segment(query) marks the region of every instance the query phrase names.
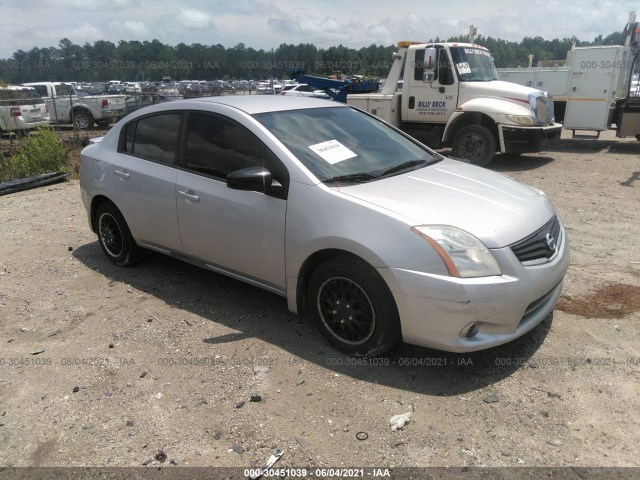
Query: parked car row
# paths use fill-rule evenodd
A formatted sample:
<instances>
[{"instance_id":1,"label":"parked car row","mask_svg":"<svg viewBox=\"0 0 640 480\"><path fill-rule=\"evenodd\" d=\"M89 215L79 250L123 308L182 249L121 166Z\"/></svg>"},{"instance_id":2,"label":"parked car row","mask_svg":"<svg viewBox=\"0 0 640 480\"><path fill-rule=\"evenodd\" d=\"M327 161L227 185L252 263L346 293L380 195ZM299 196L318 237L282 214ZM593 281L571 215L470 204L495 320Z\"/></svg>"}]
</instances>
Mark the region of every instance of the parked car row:
<instances>
[{"instance_id":1,"label":"parked car row","mask_svg":"<svg viewBox=\"0 0 640 480\"><path fill-rule=\"evenodd\" d=\"M0 98L0 133L4 131L23 131L51 123L70 124L79 129L88 129L96 125L104 127L131 112L148 105L187 98L214 96L244 91L254 92L260 94L329 98L327 94L320 90L314 90L309 85L287 80L282 81L276 80L261 81L247 80L232 81L216 80L209 81L199 80L183 80L175 83L169 77L157 82L122 81L114 80L106 82L83 83L75 82L40 82L26 83L20 86L3 87L3 98ZM32 105L28 103L19 103L25 100L36 103Z\"/></svg>"}]
</instances>

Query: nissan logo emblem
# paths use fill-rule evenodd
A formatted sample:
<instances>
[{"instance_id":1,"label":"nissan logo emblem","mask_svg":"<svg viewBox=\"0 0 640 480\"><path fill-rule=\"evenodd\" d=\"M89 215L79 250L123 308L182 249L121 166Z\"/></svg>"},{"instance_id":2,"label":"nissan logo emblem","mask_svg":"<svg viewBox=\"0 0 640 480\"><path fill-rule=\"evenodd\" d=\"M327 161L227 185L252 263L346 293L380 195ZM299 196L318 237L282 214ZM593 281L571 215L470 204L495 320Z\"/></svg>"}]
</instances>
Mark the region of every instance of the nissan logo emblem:
<instances>
[{"instance_id":1,"label":"nissan logo emblem","mask_svg":"<svg viewBox=\"0 0 640 480\"><path fill-rule=\"evenodd\" d=\"M556 241L554 237L551 233L547 233L545 237L545 242L550 252L554 252L557 248Z\"/></svg>"}]
</instances>

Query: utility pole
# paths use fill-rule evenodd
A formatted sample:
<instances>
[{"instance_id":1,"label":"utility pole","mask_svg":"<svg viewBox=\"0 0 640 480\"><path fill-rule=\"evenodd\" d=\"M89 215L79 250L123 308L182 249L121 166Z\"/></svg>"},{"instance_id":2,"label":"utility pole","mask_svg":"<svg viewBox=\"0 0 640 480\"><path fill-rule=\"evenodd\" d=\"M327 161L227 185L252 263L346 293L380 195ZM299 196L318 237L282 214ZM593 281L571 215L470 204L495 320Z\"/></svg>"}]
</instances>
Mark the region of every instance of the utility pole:
<instances>
[{"instance_id":1,"label":"utility pole","mask_svg":"<svg viewBox=\"0 0 640 480\"><path fill-rule=\"evenodd\" d=\"M477 36L477 26L473 25L470 25L469 28L469 42L472 44L474 44Z\"/></svg>"}]
</instances>

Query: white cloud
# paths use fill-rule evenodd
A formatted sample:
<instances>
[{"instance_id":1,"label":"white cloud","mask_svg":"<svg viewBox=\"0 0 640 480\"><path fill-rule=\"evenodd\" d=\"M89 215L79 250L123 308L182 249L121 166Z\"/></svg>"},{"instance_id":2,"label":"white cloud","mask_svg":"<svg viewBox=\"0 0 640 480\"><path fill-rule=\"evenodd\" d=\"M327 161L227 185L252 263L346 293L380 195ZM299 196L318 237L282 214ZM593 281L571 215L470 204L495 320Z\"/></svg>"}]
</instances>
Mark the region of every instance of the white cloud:
<instances>
[{"instance_id":1,"label":"white cloud","mask_svg":"<svg viewBox=\"0 0 640 480\"><path fill-rule=\"evenodd\" d=\"M186 8L188 9L181 9L180 13L178 14L177 19L184 27L203 30L204 29L214 27L213 16L199 10Z\"/></svg>"},{"instance_id":2,"label":"white cloud","mask_svg":"<svg viewBox=\"0 0 640 480\"><path fill-rule=\"evenodd\" d=\"M61 38L66 37L78 44L106 40L116 43L120 40L159 40L170 45L185 43L221 44L227 47L243 42L247 47L269 50L283 43L313 43L321 49L340 44L355 48L372 44L389 45L405 39L423 41L438 37L443 38L467 34L469 24L477 24L479 34L517 42L526 37L540 36L549 39L575 36L582 40L591 40L599 34L605 36L624 27L630 10L637 8L637 0L566 0L561 4L554 0L537 0L533 2L517 2L513 0L450 0L444 3L426 3L420 0L405 0L400 8L389 8L389 0L369 0L356 2L303 0L140 0L1 0L2 10L0 17L0 59L10 57L15 51L56 46Z\"/></svg>"}]
</instances>

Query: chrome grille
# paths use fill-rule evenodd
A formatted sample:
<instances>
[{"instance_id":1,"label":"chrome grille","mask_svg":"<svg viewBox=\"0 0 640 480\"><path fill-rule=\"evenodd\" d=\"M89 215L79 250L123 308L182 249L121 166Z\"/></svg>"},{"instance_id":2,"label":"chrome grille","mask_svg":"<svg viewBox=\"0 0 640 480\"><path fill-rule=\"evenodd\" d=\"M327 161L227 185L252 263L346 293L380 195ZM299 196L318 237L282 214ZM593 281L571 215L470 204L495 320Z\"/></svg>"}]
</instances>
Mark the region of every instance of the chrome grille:
<instances>
[{"instance_id":1,"label":"chrome grille","mask_svg":"<svg viewBox=\"0 0 640 480\"><path fill-rule=\"evenodd\" d=\"M513 252L520 262L525 262L551 258L556 252L560 245L560 223L556 215L541 228L529 236L510 246Z\"/></svg>"},{"instance_id":2,"label":"chrome grille","mask_svg":"<svg viewBox=\"0 0 640 480\"><path fill-rule=\"evenodd\" d=\"M536 100L535 113L536 111L536 118L539 123L547 123L549 120L549 111L547 102L545 97L538 96Z\"/></svg>"}]
</instances>

